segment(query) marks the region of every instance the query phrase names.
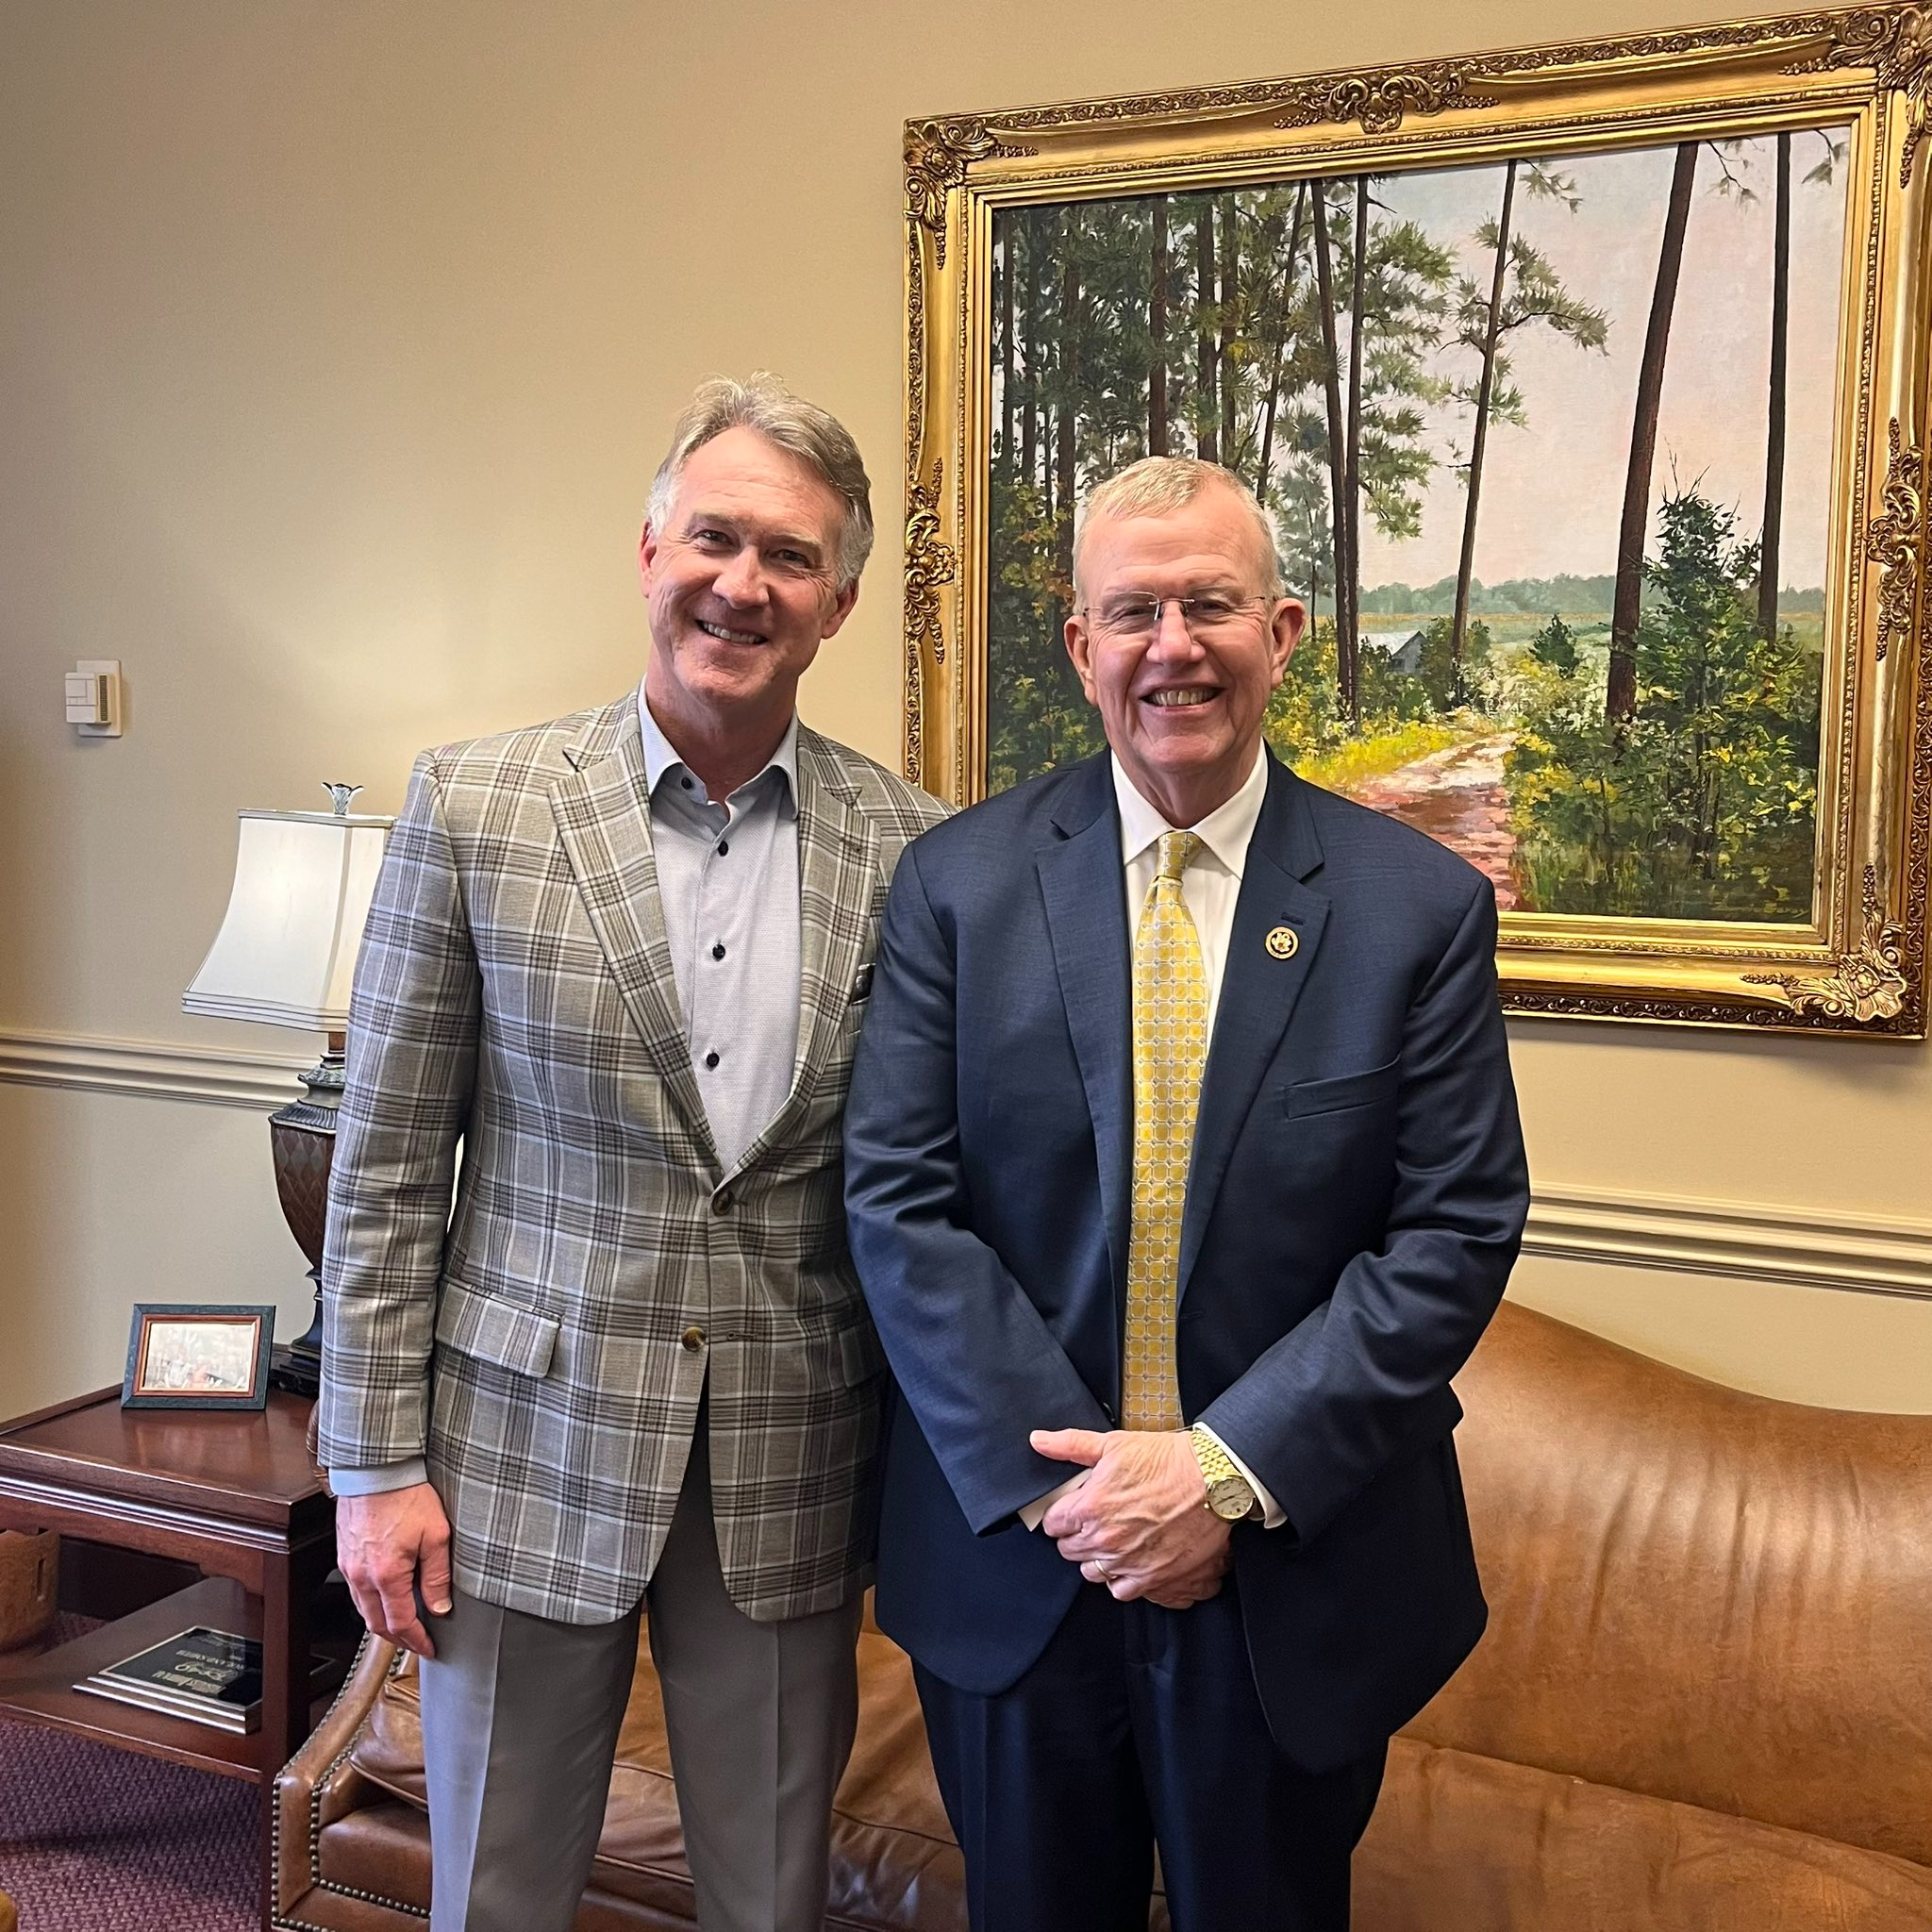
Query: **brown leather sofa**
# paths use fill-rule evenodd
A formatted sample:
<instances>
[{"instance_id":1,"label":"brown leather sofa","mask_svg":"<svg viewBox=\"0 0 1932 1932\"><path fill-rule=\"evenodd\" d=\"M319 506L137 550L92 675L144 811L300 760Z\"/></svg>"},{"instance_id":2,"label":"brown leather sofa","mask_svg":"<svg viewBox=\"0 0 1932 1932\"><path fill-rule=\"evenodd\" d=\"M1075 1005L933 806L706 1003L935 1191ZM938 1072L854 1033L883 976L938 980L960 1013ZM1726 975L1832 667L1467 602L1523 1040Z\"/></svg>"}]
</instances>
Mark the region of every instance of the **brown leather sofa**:
<instances>
[{"instance_id":1,"label":"brown leather sofa","mask_svg":"<svg viewBox=\"0 0 1932 1932\"><path fill-rule=\"evenodd\" d=\"M1469 1415L1457 1438L1492 1621L1469 1665L1393 1744L1383 1798L1357 1860L1357 1932L1924 1932L1932 1926L1932 1420L1810 1409L1727 1391L1508 1305L1457 1383ZM413 1666L371 1642L332 1711L277 1783L276 1924L340 1932L421 1932L429 1875ZM829 1927L874 1932L965 1926L960 1865L934 1788L907 1661L883 1636L866 1630L858 1745L839 1798ZM656 1686L647 1656L641 1657L600 1853L577 1932L688 1927L693 1923Z\"/></svg>"}]
</instances>

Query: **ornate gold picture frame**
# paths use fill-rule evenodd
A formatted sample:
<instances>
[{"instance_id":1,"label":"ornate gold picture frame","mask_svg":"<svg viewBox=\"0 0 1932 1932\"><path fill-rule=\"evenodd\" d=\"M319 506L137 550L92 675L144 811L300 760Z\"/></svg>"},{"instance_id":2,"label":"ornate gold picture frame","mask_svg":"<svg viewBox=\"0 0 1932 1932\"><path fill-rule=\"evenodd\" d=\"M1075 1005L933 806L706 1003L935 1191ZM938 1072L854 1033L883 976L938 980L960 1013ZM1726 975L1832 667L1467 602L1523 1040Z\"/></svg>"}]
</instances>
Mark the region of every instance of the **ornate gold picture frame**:
<instances>
[{"instance_id":1,"label":"ornate gold picture frame","mask_svg":"<svg viewBox=\"0 0 1932 1932\"><path fill-rule=\"evenodd\" d=\"M1925 631L1932 14L1889 5L1384 69L924 120L907 125L906 771L937 794L966 804L1099 743L1059 663L1074 505L1095 478L1152 449L1229 462L1275 512L1288 576L1314 621L1269 718L1270 741L1307 774L1443 837L1498 881L1505 1004L1529 1014L1924 1038L1932 733Z\"/></svg>"}]
</instances>

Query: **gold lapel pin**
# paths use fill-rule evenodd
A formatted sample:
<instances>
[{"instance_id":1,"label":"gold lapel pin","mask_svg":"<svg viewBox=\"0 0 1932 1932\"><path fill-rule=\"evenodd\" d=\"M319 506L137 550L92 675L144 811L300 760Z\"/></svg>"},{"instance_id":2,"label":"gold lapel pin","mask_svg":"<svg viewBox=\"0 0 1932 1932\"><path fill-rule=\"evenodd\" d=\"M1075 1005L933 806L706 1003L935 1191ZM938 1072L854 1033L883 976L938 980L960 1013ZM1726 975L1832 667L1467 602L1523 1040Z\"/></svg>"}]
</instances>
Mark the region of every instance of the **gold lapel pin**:
<instances>
[{"instance_id":1,"label":"gold lapel pin","mask_svg":"<svg viewBox=\"0 0 1932 1932\"><path fill-rule=\"evenodd\" d=\"M1293 928L1286 925L1278 925L1268 932L1265 941L1266 948L1271 957L1284 961L1293 957L1299 946L1298 935Z\"/></svg>"}]
</instances>

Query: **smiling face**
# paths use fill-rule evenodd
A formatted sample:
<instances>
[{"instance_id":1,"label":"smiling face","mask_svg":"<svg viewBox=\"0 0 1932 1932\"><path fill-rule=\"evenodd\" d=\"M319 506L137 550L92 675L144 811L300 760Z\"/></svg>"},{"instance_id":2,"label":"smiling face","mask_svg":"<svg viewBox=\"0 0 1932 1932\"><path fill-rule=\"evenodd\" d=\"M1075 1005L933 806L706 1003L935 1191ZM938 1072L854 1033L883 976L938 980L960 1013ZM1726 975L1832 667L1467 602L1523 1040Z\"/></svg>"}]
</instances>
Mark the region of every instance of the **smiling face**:
<instances>
[{"instance_id":1,"label":"smiling face","mask_svg":"<svg viewBox=\"0 0 1932 1932\"><path fill-rule=\"evenodd\" d=\"M1066 644L1087 696L1099 709L1109 744L1137 790L1176 827L1192 826L1234 794L1254 768L1266 702L1284 673L1306 621L1304 607L1291 598L1264 596L1267 571L1261 537L1246 506L1225 486L1209 483L1178 509L1157 515L1106 516L1093 520L1084 535L1075 601L1081 611L1066 623ZM1246 608L1202 639L1191 636L1177 608L1163 607L1158 627L1130 635L1108 622L1137 599L1174 599L1214 596Z\"/></svg>"},{"instance_id":2,"label":"smiling face","mask_svg":"<svg viewBox=\"0 0 1932 1932\"><path fill-rule=\"evenodd\" d=\"M677 743L680 726L693 739L740 738L767 755L791 719L800 676L854 608L858 585L837 588L836 559L846 509L841 497L808 463L747 428L726 430L694 450L676 477L662 529L647 522L639 553L653 644L644 688L654 716Z\"/></svg>"}]
</instances>

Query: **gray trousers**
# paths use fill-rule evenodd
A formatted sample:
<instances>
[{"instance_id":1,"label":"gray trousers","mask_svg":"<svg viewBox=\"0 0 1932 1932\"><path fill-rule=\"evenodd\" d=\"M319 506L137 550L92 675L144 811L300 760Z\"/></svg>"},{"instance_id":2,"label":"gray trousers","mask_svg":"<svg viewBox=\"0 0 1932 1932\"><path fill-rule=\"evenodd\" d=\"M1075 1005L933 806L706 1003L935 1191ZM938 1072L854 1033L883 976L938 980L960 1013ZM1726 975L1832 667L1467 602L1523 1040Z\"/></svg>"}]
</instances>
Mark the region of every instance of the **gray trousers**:
<instances>
[{"instance_id":1,"label":"gray trousers","mask_svg":"<svg viewBox=\"0 0 1932 1932\"><path fill-rule=\"evenodd\" d=\"M754 1623L727 1598L712 1527L706 1430L702 1414L672 1528L645 1594L652 1656L660 1680L677 1799L702 1932L820 1932L827 1900L829 1807L851 1749L857 1718L856 1645L862 1603L785 1623ZM433 1861L430 1932L569 1932L600 1838L615 1747L634 1673L640 1609L608 1624L573 1626L455 1595L452 1612L429 1624L438 1657L421 1666L421 1690Z\"/></svg>"}]
</instances>

